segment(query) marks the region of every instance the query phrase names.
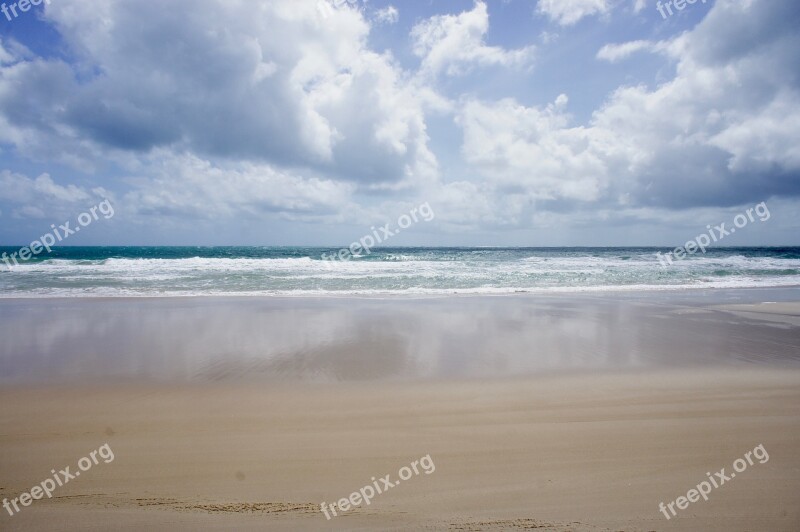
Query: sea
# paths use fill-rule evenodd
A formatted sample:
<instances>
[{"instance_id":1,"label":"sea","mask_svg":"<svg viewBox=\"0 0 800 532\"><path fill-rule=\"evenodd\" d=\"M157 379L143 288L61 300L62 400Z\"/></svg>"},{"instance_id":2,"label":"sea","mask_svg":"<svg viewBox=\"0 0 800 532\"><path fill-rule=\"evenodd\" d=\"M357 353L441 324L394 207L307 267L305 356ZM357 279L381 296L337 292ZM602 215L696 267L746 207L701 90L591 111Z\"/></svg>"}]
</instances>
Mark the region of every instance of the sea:
<instances>
[{"instance_id":1,"label":"sea","mask_svg":"<svg viewBox=\"0 0 800 532\"><path fill-rule=\"evenodd\" d=\"M17 265L0 262L0 298L71 297L290 296L430 296L454 294L493 294L665 290L800 286L800 247L741 247L713 248L665 266L655 254L669 249L636 247L568 248L422 247L376 248L359 256L347 256L347 260L326 260L339 252L340 248L306 247L59 247ZM20 251L14 247L0 247L0 256Z\"/></svg>"}]
</instances>

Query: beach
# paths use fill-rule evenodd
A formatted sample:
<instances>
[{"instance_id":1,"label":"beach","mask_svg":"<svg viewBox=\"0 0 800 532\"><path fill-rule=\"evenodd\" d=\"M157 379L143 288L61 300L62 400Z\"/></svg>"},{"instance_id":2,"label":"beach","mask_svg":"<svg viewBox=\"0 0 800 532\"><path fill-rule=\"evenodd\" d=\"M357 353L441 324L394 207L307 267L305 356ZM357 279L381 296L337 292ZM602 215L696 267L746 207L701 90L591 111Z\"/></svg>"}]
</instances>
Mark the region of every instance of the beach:
<instances>
[{"instance_id":1,"label":"beach","mask_svg":"<svg viewBox=\"0 0 800 532\"><path fill-rule=\"evenodd\" d=\"M800 298L796 289L619 294L414 298L268 298L10 299L0 302L4 343L0 457L2 498L15 498L65 466L107 443L114 455L11 516L4 510L3 530L205 529L346 530L796 530L800 521ZM326 518L319 505L335 503L388 475L395 483L403 468L427 456L434 469L421 470L370 500ZM658 505L673 502L723 467L729 472L749 451L752 464L703 498L665 517ZM751 459L758 445L768 453L767 461ZM13 330L35 330L37 335L12 336Z\"/></svg>"},{"instance_id":2,"label":"beach","mask_svg":"<svg viewBox=\"0 0 800 532\"><path fill-rule=\"evenodd\" d=\"M179 0L157 3L128 0L0 0L0 531L309 531L800 532L800 78L798 68L800 10L796 1L596 0L409 1L375 0Z\"/></svg>"}]
</instances>

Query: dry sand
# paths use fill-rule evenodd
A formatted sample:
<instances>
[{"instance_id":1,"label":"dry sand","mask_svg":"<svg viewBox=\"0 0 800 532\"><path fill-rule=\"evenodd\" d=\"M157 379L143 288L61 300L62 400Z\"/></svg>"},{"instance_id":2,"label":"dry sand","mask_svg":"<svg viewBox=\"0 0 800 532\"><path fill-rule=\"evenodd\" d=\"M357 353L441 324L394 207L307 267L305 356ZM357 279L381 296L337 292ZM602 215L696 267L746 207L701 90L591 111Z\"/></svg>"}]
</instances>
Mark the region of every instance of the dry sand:
<instances>
[{"instance_id":1,"label":"dry sand","mask_svg":"<svg viewBox=\"0 0 800 532\"><path fill-rule=\"evenodd\" d=\"M105 383L104 387L5 387L0 393L0 496L12 499L49 476L51 468L76 467L78 459L108 441L116 457L110 464L101 463L14 516L0 515L1 530L314 530L318 529L447 530L703 530L800 531L800 371L733 368L588 375L557 375L488 381L435 381L408 383L158 385ZM420 474L376 497L371 505L326 521L318 503L334 501L389 473L396 480L398 469L429 453L436 467L432 475ZM668 522L658 510L659 501L670 502L724 466L730 473L732 462L761 443L769 453L769 462L752 466Z\"/></svg>"}]
</instances>

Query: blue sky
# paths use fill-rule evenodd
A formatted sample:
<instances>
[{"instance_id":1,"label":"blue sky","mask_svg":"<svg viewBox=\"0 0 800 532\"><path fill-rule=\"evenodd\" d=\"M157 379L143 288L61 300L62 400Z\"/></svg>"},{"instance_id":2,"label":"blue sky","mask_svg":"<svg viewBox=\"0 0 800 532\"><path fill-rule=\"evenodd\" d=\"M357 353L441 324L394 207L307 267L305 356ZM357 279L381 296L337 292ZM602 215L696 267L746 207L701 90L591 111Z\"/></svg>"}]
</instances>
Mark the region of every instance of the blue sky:
<instances>
[{"instance_id":1,"label":"blue sky","mask_svg":"<svg viewBox=\"0 0 800 532\"><path fill-rule=\"evenodd\" d=\"M338 245L427 201L437 214L434 221L409 228L391 242L395 245L559 246L564 245L677 245L765 200L773 216L731 237L729 245L799 245L800 89L800 8L792 0L698 1L665 18L650 0L499 0L495 1L215 0L51 0L15 17L0 15L0 244L23 245L107 198L114 204L115 216L73 238L70 245Z\"/></svg>"}]
</instances>

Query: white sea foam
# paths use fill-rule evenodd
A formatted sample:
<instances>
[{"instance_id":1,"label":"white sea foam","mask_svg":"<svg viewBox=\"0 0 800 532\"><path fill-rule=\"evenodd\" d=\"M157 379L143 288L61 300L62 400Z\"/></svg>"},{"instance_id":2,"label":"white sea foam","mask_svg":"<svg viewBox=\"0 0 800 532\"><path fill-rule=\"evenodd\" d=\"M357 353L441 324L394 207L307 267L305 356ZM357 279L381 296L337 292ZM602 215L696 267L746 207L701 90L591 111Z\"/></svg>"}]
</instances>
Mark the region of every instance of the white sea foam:
<instances>
[{"instance_id":1,"label":"white sea foam","mask_svg":"<svg viewBox=\"0 0 800 532\"><path fill-rule=\"evenodd\" d=\"M508 257L491 250L479 250L455 256L434 253L389 253L347 261L323 261L308 257L272 258L111 258L99 260L76 260L54 259L22 265L13 270L0 272L0 297L109 297L233 295L245 296L388 296L420 296L454 294L555 293L559 292L669 290L699 288L731 288L774 287L800 285L800 260L775 257L746 257L738 254L692 258L665 269L647 253L608 253L600 257L590 253L563 255L552 253L533 256Z\"/></svg>"}]
</instances>

